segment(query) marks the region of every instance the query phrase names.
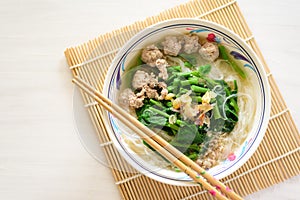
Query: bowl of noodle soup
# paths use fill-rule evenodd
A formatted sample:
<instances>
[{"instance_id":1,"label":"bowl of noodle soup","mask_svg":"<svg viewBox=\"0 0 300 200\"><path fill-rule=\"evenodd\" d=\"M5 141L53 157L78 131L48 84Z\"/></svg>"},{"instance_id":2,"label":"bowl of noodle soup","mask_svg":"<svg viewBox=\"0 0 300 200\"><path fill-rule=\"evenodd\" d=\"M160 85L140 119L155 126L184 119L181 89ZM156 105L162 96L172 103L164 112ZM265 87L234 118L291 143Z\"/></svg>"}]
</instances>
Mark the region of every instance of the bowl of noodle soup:
<instances>
[{"instance_id":1,"label":"bowl of noodle soup","mask_svg":"<svg viewBox=\"0 0 300 200\"><path fill-rule=\"evenodd\" d=\"M222 26L212 22L196 19L173 19L153 25L143 30L130 39L121 49L116 56L111 65L105 80L103 92L106 96L174 146L218 179L223 178L234 172L246 162L256 150L266 131L270 113L270 91L267 76L263 66L254 52L239 36ZM132 165L135 169L149 177L165 183L179 185L193 185L194 183L191 178L168 162L139 137L108 112L104 112L104 118L107 130L115 146L128 163Z\"/></svg>"}]
</instances>

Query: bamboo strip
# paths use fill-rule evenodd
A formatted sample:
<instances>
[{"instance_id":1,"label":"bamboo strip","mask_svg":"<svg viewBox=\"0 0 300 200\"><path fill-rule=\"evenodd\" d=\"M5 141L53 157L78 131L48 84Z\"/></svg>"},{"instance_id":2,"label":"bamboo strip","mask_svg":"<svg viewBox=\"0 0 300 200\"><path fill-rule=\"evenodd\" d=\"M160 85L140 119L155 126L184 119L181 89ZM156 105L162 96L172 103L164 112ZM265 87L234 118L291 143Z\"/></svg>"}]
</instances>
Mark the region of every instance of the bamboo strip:
<instances>
[{"instance_id":1,"label":"bamboo strip","mask_svg":"<svg viewBox=\"0 0 300 200\"><path fill-rule=\"evenodd\" d=\"M163 199L166 199L167 197L166 195L169 193L159 193L159 190L158 185L153 183L153 181L149 181L149 183L150 187L147 187L148 191L147 190L147 194L152 193L153 193L153 197L155 197L152 199L159 199L162 194ZM146 177L144 176L141 177L143 183L146 182L147 182Z\"/></svg>"},{"instance_id":2,"label":"bamboo strip","mask_svg":"<svg viewBox=\"0 0 300 200\"><path fill-rule=\"evenodd\" d=\"M249 33L243 30L241 23L241 22L235 15L233 10L234 6L230 6L226 9L224 10L227 11L230 16L231 16L234 23L234 27L238 28L237 29L237 33L243 38L246 39L250 37L251 35L251 33Z\"/></svg>"},{"instance_id":3,"label":"bamboo strip","mask_svg":"<svg viewBox=\"0 0 300 200\"><path fill-rule=\"evenodd\" d=\"M103 126L102 119L102 117L98 114L97 113L100 113L96 111L99 111L99 107L98 106L94 108L91 108L92 112L91 110L92 113L96 113L96 119L97 117L98 121L99 125L100 123L101 129L101 130L105 129L105 126ZM105 140L106 141L110 141L107 137L107 140ZM94 112L92 111L94 110L97 112ZM99 137L101 134L98 134ZM103 140L102 142L104 142L105 141Z\"/></svg>"},{"instance_id":4,"label":"bamboo strip","mask_svg":"<svg viewBox=\"0 0 300 200\"><path fill-rule=\"evenodd\" d=\"M104 151L109 153L105 155L109 155L108 158L109 161L116 161L116 159L111 159L111 156L116 154L114 152L106 151ZM109 165L113 168L111 169L116 169L117 168L115 164L115 162L108 162L112 165ZM113 173L113 174L116 180L117 179L122 179L123 177L120 178L118 175L120 174L118 173ZM131 188L126 187L127 190Z\"/></svg>"},{"instance_id":5,"label":"bamboo strip","mask_svg":"<svg viewBox=\"0 0 300 200\"><path fill-rule=\"evenodd\" d=\"M92 83L95 87L97 84L95 82L95 78L94 80L90 72L88 71L90 70L85 70L88 68L83 68L82 70L81 68L82 73L87 79L87 81L88 79L91 85ZM117 165L113 167L117 167L117 169L119 169L123 167L123 165L124 164L120 163ZM119 158L117 158L118 161L122 161L121 160L120 156ZM121 179L124 179L124 176L121 176ZM82 49L81 47L81 51L84 51L83 47ZM126 168L125 171L128 171L128 168ZM76 51L74 52L78 54L78 51ZM113 155L117 155L119 154L115 154ZM84 57L86 57L85 55ZM123 175L122 173L121 175Z\"/></svg>"},{"instance_id":6,"label":"bamboo strip","mask_svg":"<svg viewBox=\"0 0 300 200\"><path fill-rule=\"evenodd\" d=\"M108 154L111 155L115 155L113 154ZM116 178L116 177L115 176L115 178Z\"/></svg>"}]
</instances>

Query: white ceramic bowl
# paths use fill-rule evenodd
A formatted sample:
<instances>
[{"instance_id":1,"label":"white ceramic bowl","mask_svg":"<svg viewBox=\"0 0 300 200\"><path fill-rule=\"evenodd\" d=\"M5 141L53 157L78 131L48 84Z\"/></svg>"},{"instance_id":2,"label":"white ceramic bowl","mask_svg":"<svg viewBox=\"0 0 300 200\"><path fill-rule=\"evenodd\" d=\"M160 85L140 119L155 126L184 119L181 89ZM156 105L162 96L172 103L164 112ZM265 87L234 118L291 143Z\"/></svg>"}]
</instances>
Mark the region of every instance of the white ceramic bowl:
<instances>
[{"instance_id":1,"label":"white ceramic bowl","mask_svg":"<svg viewBox=\"0 0 300 200\"><path fill-rule=\"evenodd\" d=\"M255 101L256 105L255 119L254 124L243 144L234 153L236 159L228 159L207 171L218 179L222 178L232 173L244 164L251 156L255 151L263 138L267 127L270 113L270 91L267 77L263 67L257 56L251 48L236 34L222 26L212 22L196 19L173 19L153 25L143 30L130 39L122 48L118 53L112 63L107 74L104 86L104 94L113 101L117 103L117 93L120 82L120 78L133 58L135 58L142 48L150 44L154 43L168 35L172 35L178 33L182 34L191 33L197 34L201 37L205 37L210 33L214 33L217 37L218 43L225 45L231 53L234 52L235 59L244 66L244 70L247 71L248 76L254 79L253 87L255 87L257 94ZM123 127L118 120L114 118L110 113L104 113L108 131L115 145L123 157L135 168L142 173L154 179L168 184L185 185L189 185L193 184L192 179L182 172L176 172L167 168L158 166L150 163L130 149L124 141L121 135L131 135L130 131Z\"/></svg>"}]
</instances>

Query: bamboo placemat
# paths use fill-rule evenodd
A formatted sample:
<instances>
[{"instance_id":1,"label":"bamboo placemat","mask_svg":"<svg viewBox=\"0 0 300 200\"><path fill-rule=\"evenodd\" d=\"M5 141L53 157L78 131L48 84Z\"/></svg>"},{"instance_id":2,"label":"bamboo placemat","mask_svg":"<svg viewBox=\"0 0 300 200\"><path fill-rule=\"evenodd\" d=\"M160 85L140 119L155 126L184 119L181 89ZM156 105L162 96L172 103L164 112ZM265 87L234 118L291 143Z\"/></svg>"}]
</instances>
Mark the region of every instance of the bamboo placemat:
<instances>
[{"instance_id":1,"label":"bamboo placemat","mask_svg":"<svg viewBox=\"0 0 300 200\"><path fill-rule=\"evenodd\" d=\"M73 76L77 75L84 79L95 87L101 91L106 72L112 60L119 49L127 41L137 32L150 25L166 19L187 17L204 19L216 22L225 26L241 36L258 55L264 64L268 77L271 89L272 102L271 117L266 134L258 149L254 154L241 168L231 175L221 180L238 193L243 196L247 195L285 180L300 173L300 140L299 133L291 116L290 111L282 97L273 77L241 12L237 4L236 0L195 0L165 11L156 16L150 17L144 20L100 36L81 45L66 49L65 54ZM81 93L100 141L102 147L105 153L108 162L112 167L112 172L121 194L123 198L131 200L135 199L139 200L146 199L152 200L199 199L208 199L213 198L199 186L185 187L168 185L153 180L137 172L128 164L122 158L112 143L107 133L102 120L102 110L100 106L93 101L94 100L83 93Z\"/></svg>"}]
</instances>

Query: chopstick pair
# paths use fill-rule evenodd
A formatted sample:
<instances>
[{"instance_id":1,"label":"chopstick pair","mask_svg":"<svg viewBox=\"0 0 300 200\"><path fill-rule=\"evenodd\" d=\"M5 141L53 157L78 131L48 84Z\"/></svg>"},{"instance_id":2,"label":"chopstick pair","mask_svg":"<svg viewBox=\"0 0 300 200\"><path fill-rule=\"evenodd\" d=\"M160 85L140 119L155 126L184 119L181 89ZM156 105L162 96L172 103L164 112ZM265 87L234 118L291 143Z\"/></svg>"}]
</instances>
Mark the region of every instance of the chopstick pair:
<instances>
[{"instance_id":1,"label":"chopstick pair","mask_svg":"<svg viewBox=\"0 0 300 200\"><path fill-rule=\"evenodd\" d=\"M218 199L223 200L229 200L225 195L234 200L240 200L243 198L231 190L222 183L209 174L202 168L166 141L151 130L142 124L135 118L129 114L120 107L111 101L102 94L79 77L75 77L72 81L80 88L89 95L95 99L102 107L113 115L121 121L125 125L132 130L142 138L153 148L158 152L165 158L176 166L181 170L191 177L195 182L201 185L212 195Z\"/></svg>"}]
</instances>

